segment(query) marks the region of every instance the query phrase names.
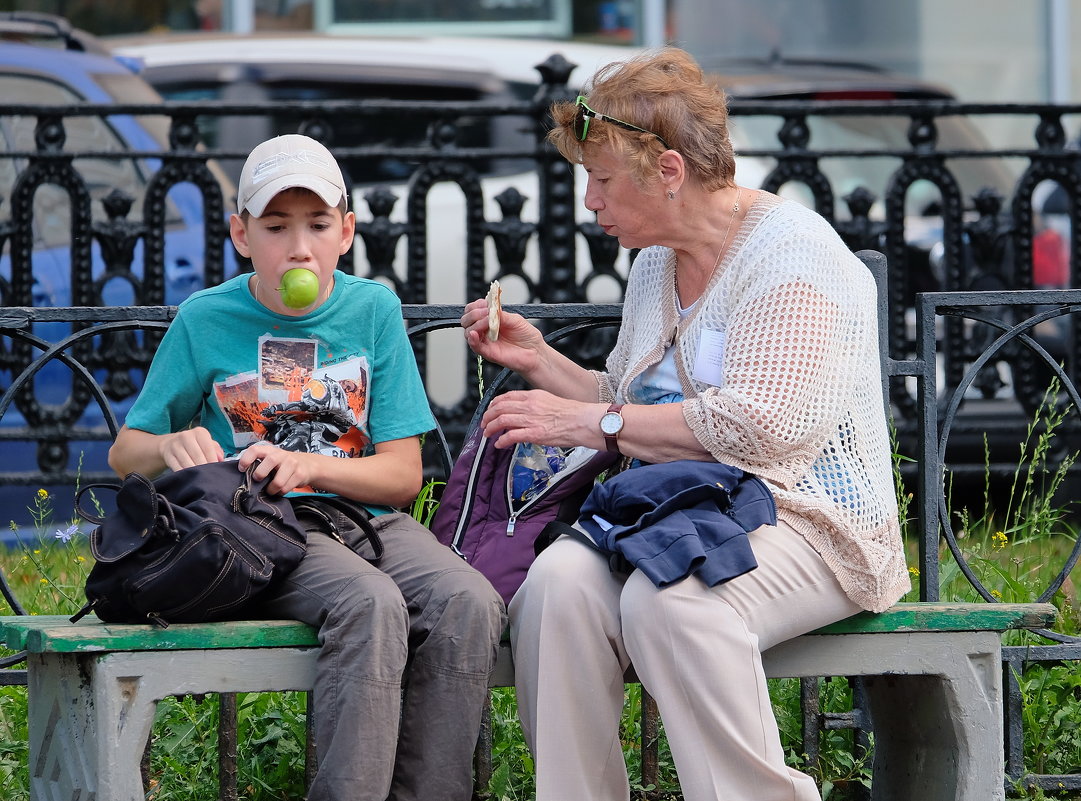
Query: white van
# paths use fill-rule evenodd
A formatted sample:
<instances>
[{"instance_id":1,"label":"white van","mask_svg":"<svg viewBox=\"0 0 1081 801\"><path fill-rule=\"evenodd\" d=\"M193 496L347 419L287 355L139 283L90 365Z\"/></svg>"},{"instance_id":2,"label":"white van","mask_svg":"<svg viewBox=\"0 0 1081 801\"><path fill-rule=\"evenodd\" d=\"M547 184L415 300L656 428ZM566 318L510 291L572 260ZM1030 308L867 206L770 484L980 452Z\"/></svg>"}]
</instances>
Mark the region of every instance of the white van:
<instances>
[{"instance_id":1,"label":"white van","mask_svg":"<svg viewBox=\"0 0 1081 801\"><path fill-rule=\"evenodd\" d=\"M239 116L219 119L201 118L204 138L210 147L242 152L274 134L295 130L303 115L291 112L285 104L297 101L330 101L380 99L399 101L457 100L461 101L530 99L537 90L541 74L534 68L556 53L576 65L569 84L576 89L601 66L639 52L637 48L545 40L432 37L362 37L318 34L252 35L203 33L106 37L113 54L127 61L168 100L183 101L282 102L282 112L271 116ZM438 274L459 273L453 265L464 262L463 207L456 185L437 185L428 199L429 253L439 257ZM426 133L406 118L389 114L361 123L338 123L331 147L423 144ZM493 197L512 185L528 198L522 218L536 220L536 178L530 161L507 159L484 165L482 176L487 219L496 220L501 216ZM458 145L525 149L532 146L529 117L466 120L460 125ZM356 187L354 207L362 220L367 210L362 196L372 185L387 184L401 196L412 166L388 158L345 160L342 166ZM464 299L433 288L428 297L450 303ZM243 160L222 161L237 178ZM397 203L391 219L404 220L405 202ZM510 287L509 302L521 301Z\"/></svg>"}]
</instances>

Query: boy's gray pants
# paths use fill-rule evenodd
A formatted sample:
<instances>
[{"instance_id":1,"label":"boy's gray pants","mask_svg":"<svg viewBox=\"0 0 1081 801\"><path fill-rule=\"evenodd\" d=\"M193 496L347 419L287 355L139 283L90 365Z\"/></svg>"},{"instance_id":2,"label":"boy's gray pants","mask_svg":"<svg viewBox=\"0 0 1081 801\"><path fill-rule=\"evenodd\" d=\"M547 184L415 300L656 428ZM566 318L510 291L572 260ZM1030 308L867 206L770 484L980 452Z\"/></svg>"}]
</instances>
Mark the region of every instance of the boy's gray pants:
<instances>
[{"instance_id":1,"label":"boy's gray pants","mask_svg":"<svg viewBox=\"0 0 1081 801\"><path fill-rule=\"evenodd\" d=\"M505 618L504 603L487 580L408 515L397 513L375 517L371 521L386 549L377 566L366 560L375 556L367 542L356 543L360 531L338 511L339 530L357 553L318 530L308 531L308 554L259 609L262 617L298 619L318 628L321 647L317 660L314 701L317 771L307 797L312 801L466 801L472 797L472 755Z\"/></svg>"}]
</instances>

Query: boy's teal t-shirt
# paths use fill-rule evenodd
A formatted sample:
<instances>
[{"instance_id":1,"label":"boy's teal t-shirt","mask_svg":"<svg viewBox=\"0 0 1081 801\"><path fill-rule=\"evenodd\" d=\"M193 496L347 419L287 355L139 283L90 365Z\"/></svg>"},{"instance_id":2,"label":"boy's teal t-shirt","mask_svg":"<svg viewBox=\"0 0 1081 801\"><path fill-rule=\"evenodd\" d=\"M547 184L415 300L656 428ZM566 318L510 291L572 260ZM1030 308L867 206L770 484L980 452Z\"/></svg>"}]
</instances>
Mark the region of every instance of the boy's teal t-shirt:
<instances>
[{"instance_id":1,"label":"boy's teal t-shirt","mask_svg":"<svg viewBox=\"0 0 1081 801\"><path fill-rule=\"evenodd\" d=\"M216 287L198 291L182 303L157 352L139 396L126 417L127 426L155 434L173 433L197 422L205 427L230 457L254 442L267 441L289 450L321 453L342 458L363 456L373 444L422 434L436 427L405 329L398 297L383 284L336 271L334 289L327 302L301 318L278 315L258 303L248 289L249 274L239 275Z\"/></svg>"}]
</instances>

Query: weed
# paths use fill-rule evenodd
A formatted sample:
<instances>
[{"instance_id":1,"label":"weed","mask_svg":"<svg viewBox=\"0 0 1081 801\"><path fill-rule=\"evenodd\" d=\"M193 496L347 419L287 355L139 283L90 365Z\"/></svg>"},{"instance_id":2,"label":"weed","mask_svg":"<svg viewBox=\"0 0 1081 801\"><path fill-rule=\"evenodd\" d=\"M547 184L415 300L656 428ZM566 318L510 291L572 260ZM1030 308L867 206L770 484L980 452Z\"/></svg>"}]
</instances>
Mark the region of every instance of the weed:
<instances>
[{"instance_id":1,"label":"weed","mask_svg":"<svg viewBox=\"0 0 1081 801\"><path fill-rule=\"evenodd\" d=\"M430 479L422 487L420 492L409 508L410 516L428 528L439 505L437 488L443 486L446 482Z\"/></svg>"},{"instance_id":2,"label":"weed","mask_svg":"<svg viewBox=\"0 0 1081 801\"><path fill-rule=\"evenodd\" d=\"M1050 592L1061 613L1059 631L1072 635L1081 631L1079 608L1068 574L1077 558L1077 535L1057 497L1077 453L1050 467L1052 438L1065 413L1048 405L1039 425L1033 425L1021 446L1019 462L1007 496L986 490L977 509L962 508L953 513L958 558L944 547L940 557L940 596L945 600L978 600L979 594L964 573L970 571L996 601L1030 601ZM303 693L250 693L237 695L239 789L244 801L284 801L303 798L306 707ZM218 796L216 783L205 778L217 774L218 697L167 699L160 703L153 730L148 797L154 801L210 801ZM77 609L89 564L86 543L77 522L53 524L52 498L43 490L34 495L32 511L37 537L14 551L0 554L0 569L33 614L65 614ZM1074 662L1050 666L1029 666L1020 677L1025 733L1040 732L1025 741L1025 769L1035 773L1070 773L1081 764L1081 671ZM870 784L870 753L858 750L849 731L828 730L820 736L818 761L810 765L804 752L799 681L770 679L770 691L789 764L810 772L819 783L824 801L843 801ZM503 688L492 691L493 774L480 796L495 801L530 801L534 796L533 761L521 733L513 689ZM659 733L657 777L647 782L642 779L642 687L628 684L620 734L635 796L660 801L679 799L678 780L663 728ZM0 777L6 800L23 801L28 798L26 688L0 686ZM823 713L851 710L851 689L843 677L822 681L819 701ZM426 525L436 510L439 482L429 481L408 511ZM901 454L894 454L895 477L902 523L907 522L913 497L900 482ZM1017 785L1013 795L1033 801L1047 798L1045 791ZM1022 642L1032 634L1011 632L1011 642ZM1055 565L1066 566L1056 578Z\"/></svg>"}]
</instances>

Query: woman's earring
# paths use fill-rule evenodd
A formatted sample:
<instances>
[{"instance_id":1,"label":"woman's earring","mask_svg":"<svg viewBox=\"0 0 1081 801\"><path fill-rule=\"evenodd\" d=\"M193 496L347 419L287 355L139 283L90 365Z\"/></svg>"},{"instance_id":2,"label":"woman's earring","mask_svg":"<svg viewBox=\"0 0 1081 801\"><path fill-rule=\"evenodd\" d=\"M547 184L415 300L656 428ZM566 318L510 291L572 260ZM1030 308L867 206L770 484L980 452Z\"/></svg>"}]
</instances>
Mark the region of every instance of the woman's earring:
<instances>
[{"instance_id":1,"label":"woman's earring","mask_svg":"<svg viewBox=\"0 0 1081 801\"><path fill-rule=\"evenodd\" d=\"M675 193L672 189L667 191L667 196L669 200L673 200L675 197Z\"/></svg>"}]
</instances>

